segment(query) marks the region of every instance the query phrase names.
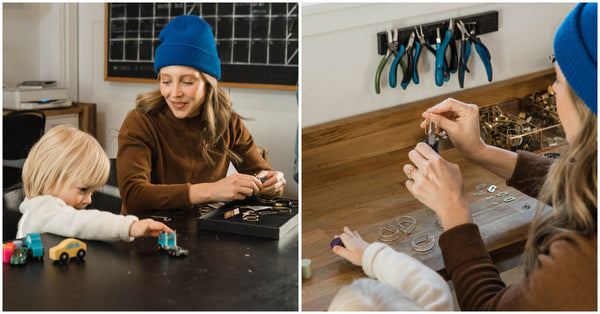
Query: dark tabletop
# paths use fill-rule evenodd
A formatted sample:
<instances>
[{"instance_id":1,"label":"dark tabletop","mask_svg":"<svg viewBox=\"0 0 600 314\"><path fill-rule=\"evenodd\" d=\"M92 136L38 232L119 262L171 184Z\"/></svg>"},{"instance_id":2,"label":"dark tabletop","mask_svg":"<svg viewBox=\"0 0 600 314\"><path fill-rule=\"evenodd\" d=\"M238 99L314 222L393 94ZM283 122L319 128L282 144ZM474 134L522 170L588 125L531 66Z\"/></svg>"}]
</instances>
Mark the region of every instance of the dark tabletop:
<instances>
[{"instance_id":1,"label":"dark tabletop","mask_svg":"<svg viewBox=\"0 0 600 314\"><path fill-rule=\"evenodd\" d=\"M169 216L172 220L164 223L177 231L177 245L189 250L189 255L184 257L172 257L163 251L158 251L157 238L139 238L131 242L107 242L84 240L87 245L87 254L84 260L73 259L64 264L50 260L48 256L49 249L62 241L64 237L48 234L41 235L45 253L43 262L31 261L22 267L3 264L3 310L293 310L298 311L298 231L297 227L278 240L210 231L197 231L196 218L200 215L192 211L178 211L166 213L162 211L158 215Z\"/></svg>"}]
</instances>

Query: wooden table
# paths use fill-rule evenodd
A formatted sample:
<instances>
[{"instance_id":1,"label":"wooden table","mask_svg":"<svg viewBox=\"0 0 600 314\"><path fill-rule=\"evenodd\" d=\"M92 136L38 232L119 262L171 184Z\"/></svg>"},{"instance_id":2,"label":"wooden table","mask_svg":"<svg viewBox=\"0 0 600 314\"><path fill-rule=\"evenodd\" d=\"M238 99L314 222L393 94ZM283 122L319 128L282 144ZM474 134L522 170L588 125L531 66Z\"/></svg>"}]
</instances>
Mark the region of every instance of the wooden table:
<instances>
[{"instance_id":1,"label":"wooden table","mask_svg":"<svg viewBox=\"0 0 600 314\"><path fill-rule=\"evenodd\" d=\"M408 148L338 166L325 169L317 175L303 177L302 228L302 257L312 260L312 278L302 280L302 311L326 310L331 300L341 287L349 284L355 279L366 276L360 268L333 253L329 245L334 236L341 233L344 226L357 231L368 242L378 241L378 229L386 224L394 224L397 217L408 214L417 220L416 229L408 235L403 235L390 245L397 250L413 256L431 268L445 275L441 252L437 243L431 251L424 253L417 253L410 248L410 243L416 236L424 234L434 235L437 241L443 230L435 224L435 213L416 200L405 187L405 176L401 166L408 162ZM470 203L474 221L478 225L487 248L495 261L520 254L526 238L529 224L533 216L537 201L507 186L501 178L484 169L469 163L453 148L440 152L444 158L460 165L464 181L464 191ZM477 192L476 186L482 183L498 186L495 192L482 195L472 195ZM513 195L515 200L506 204L503 199ZM495 194L504 191L509 192L507 196L499 197Z\"/></svg>"}]
</instances>

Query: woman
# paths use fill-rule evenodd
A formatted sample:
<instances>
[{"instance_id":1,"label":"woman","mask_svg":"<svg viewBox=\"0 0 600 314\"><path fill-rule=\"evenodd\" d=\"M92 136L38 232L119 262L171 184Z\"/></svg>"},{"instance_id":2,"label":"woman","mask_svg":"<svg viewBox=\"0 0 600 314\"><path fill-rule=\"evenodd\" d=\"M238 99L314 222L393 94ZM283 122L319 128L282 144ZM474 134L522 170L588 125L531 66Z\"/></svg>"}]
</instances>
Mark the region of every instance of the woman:
<instances>
[{"instance_id":1,"label":"woman","mask_svg":"<svg viewBox=\"0 0 600 314\"><path fill-rule=\"evenodd\" d=\"M237 114L233 111L231 98L216 83L221 74L215 41L210 26L198 16L182 15L169 22L161 32L159 38L162 42L155 52L155 70L158 74L159 90L137 96L135 109L125 119L119 133L118 142L117 169L120 192L123 200L122 214L135 213L152 209L167 209L188 208L196 204L217 201L224 202L241 199L258 193L280 197L286 182L282 173L271 169L258 153L252 137ZM230 161L234 163L238 173L226 177Z\"/></svg>"},{"instance_id":2,"label":"woman","mask_svg":"<svg viewBox=\"0 0 600 314\"><path fill-rule=\"evenodd\" d=\"M597 306L597 43L597 4L577 4L558 30L554 40L556 80L553 85L559 115L570 145L556 162L534 154L521 151L515 153L486 145L479 136L478 107L449 99L423 113L423 117L432 119L438 127L447 131L455 147L466 159L489 170L506 179L508 184L540 200L525 248L525 277L518 283L508 287L502 282L484 246L477 225L473 224L469 206L462 190L462 182L459 167L444 160L427 145L420 143L408 155L414 165L405 165L404 170L409 179L406 183L408 190L420 201L435 211L441 219L445 230L439 240L446 268L453 280L461 310L596 310ZM541 215L544 202L554 208L549 214ZM438 195L447 195L439 200Z\"/></svg>"}]
</instances>

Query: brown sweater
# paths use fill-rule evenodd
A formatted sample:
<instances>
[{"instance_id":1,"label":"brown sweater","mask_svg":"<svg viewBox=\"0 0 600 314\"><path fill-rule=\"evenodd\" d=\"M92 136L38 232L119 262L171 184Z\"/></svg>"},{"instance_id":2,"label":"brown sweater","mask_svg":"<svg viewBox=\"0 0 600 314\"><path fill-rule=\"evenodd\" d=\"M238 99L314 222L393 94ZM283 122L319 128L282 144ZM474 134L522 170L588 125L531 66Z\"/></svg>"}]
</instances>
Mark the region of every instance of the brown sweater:
<instances>
[{"instance_id":1,"label":"brown sweater","mask_svg":"<svg viewBox=\"0 0 600 314\"><path fill-rule=\"evenodd\" d=\"M135 111L130 112L123 122L118 138L117 171L120 192L123 202L121 214L137 213L153 209L177 209L192 207L189 197L190 184L216 182L226 176L230 161L225 153L213 156L216 162L214 167L210 167L202 157L200 146L203 141L203 126L200 117L178 120L167 107L163 112L155 114L146 114ZM272 170L258 153L252 137L237 114L233 114L225 138L226 145L243 159L236 168L239 173L254 174L262 170Z\"/></svg>"},{"instance_id":2,"label":"brown sweater","mask_svg":"<svg viewBox=\"0 0 600 314\"><path fill-rule=\"evenodd\" d=\"M458 226L444 232L438 240L443 255L445 266L453 282L461 310L597 310L597 237L587 238L572 232L560 233L551 239L548 253L539 255L540 266L516 284L506 287L486 250L477 225L471 223ZM552 161L546 158L530 153L519 151L517 165L512 177L507 183L529 195L536 196Z\"/></svg>"}]
</instances>

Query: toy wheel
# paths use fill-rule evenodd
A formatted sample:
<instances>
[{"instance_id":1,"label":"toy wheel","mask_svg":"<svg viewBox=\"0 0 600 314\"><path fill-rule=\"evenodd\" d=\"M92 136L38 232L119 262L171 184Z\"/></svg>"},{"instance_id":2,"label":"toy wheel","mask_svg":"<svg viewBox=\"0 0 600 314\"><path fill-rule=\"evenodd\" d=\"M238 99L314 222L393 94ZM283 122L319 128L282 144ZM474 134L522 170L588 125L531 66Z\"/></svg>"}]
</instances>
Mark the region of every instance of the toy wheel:
<instances>
[{"instance_id":1,"label":"toy wheel","mask_svg":"<svg viewBox=\"0 0 600 314\"><path fill-rule=\"evenodd\" d=\"M66 253L62 253L60 256L60 261L62 262L66 262L69 258L68 254Z\"/></svg>"},{"instance_id":2,"label":"toy wheel","mask_svg":"<svg viewBox=\"0 0 600 314\"><path fill-rule=\"evenodd\" d=\"M33 252L30 248L27 252L27 260L32 260L33 258Z\"/></svg>"},{"instance_id":3,"label":"toy wheel","mask_svg":"<svg viewBox=\"0 0 600 314\"><path fill-rule=\"evenodd\" d=\"M85 250L81 249L77 252L77 256L79 259L83 259L84 258L86 254Z\"/></svg>"}]
</instances>

